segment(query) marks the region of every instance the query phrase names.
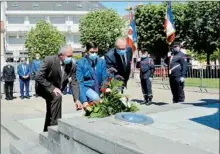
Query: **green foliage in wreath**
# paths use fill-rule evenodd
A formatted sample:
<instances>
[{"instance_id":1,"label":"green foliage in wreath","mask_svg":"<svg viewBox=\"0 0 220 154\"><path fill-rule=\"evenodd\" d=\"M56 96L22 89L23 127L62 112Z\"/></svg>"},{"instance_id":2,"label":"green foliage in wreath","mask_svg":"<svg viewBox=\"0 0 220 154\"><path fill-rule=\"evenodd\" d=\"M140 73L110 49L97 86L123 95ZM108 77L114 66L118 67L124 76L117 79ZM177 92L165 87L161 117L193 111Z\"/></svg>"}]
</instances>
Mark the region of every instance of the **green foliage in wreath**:
<instances>
[{"instance_id":1,"label":"green foliage in wreath","mask_svg":"<svg viewBox=\"0 0 220 154\"><path fill-rule=\"evenodd\" d=\"M135 112L139 110L139 109L135 103L133 102L129 102L127 98L121 94L119 93L121 85L122 87L123 82L113 79L108 83L103 86L102 90L101 88L102 94L101 93L102 103L94 104L91 106L91 110L86 112L86 116L87 116L90 118L103 118L108 116L113 115L119 112Z\"/></svg>"}]
</instances>

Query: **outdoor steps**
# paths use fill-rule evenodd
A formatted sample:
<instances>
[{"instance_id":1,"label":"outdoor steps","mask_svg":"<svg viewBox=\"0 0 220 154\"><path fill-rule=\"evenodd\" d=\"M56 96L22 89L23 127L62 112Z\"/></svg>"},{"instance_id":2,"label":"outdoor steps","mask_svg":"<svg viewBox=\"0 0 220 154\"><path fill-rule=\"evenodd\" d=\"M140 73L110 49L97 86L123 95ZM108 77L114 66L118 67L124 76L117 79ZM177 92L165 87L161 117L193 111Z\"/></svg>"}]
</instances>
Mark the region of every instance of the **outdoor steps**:
<instances>
[{"instance_id":1,"label":"outdoor steps","mask_svg":"<svg viewBox=\"0 0 220 154\"><path fill-rule=\"evenodd\" d=\"M60 154L61 149L60 144L60 135L58 131L57 132L58 128L57 126L51 126L53 127L48 127L48 132L44 132L40 133L39 138L39 144L50 150L53 154Z\"/></svg>"},{"instance_id":2,"label":"outdoor steps","mask_svg":"<svg viewBox=\"0 0 220 154\"><path fill-rule=\"evenodd\" d=\"M53 153L41 145L34 143L21 140L15 140L17 141L13 141L10 145L10 153L13 154L53 154Z\"/></svg>"}]
</instances>

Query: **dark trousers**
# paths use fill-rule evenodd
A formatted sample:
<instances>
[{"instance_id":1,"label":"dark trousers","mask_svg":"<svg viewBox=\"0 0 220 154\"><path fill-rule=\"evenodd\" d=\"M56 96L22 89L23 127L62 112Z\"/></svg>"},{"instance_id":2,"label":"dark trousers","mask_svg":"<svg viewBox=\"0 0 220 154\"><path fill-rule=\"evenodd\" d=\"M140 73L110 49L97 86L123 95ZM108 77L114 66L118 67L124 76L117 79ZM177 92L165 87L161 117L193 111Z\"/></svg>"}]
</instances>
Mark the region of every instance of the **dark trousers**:
<instances>
[{"instance_id":1,"label":"dark trousers","mask_svg":"<svg viewBox=\"0 0 220 154\"><path fill-rule=\"evenodd\" d=\"M62 115L61 114L62 110L61 106L62 108L62 97L61 95L55 96L53 93L52 95L48 93L47 93L48 95L41 96L46 100L46 115L44 129L43 131L45 132L48 131L48 126L50 126L57 125L58 123L58 119L60 119Z\"/></svg>"},{"instance_id":2,"label":"dark trousers","mask_svg":"<svg viewBox=\"0 0 220 154\"><path fill-rule=\"evenodd\" d=\"M29 97L30 96L29 93L29 89L30 79L19 79L20 85L20 91L21 97L24 97L24 86L26 91L26 96Z\"/></svg>"},{"instance_id":3,"label":"dark trousers","mask_svg":"<svg viewBox=\"0 0 220 154\"><path fill-rule=\"evenodd\" d=\"M184 102L185 98L184 89L184 82L180 82L180 76L173 76L169 77L169 79L171 90L173 97L173 102L176 103L180 102Z\"/></svg>"},{"instance_id":4,"label":"dark trousers","mask_svg":"<svg viewBox=\"0 0 220 154\"><path fill-rule=\"evenodd\" d=\"M13 99L13 90L14 82L5 82L5 90L6 98L9 99Z\"/></svg>"},{"instance_id":5,"label":"dark trousers","mask_svg":"<svg viewBox=\"0 0 220 154\"><path fill-rule=\"evenodd\" d=\"M145 79L141 79L141 84L142 92L144 96L145 101L151 101L153 97L152 92L152 86L151 82L149 78Z\"/></svg>"}]
</instances>

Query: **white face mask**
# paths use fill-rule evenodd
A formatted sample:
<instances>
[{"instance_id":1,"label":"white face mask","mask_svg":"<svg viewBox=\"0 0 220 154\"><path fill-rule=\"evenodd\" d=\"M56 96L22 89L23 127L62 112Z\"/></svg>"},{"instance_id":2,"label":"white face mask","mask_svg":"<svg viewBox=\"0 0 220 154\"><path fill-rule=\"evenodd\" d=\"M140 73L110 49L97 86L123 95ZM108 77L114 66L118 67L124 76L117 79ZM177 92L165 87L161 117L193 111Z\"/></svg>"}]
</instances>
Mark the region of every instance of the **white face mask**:
<instances>
[{"instance_id":1,"label":"white face mask","mask_svg":"<svg viewBox=\"0 0 220 154\"><path fill-rule=\"evenodd\" d=\"M144 54L140 57L144 58L147 57L147 56L148 55Z\"/></svg>"}]
</instances>

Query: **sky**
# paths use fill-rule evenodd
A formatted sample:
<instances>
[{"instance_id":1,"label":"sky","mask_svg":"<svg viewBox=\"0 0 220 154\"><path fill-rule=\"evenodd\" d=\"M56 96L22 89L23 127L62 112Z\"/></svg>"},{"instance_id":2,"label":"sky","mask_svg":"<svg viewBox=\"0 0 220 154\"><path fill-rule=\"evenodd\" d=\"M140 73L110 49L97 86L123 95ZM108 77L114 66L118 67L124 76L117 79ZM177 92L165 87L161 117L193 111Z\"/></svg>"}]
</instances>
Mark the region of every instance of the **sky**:
<instances>
[{"instance_id":1,"label":"sky","mask_svg":"<svg viewBox=\"0 0 220 154\"><path fill-rule=\"evenodd\" d=\"M125 9L129 6L133 7L139 4L140 2L101 2L105 7L115 9L113 10L117 11L120 16L123 15L127 15L128 13ZM144 2L141 2L143 4L147 4L150 2L148 1ZM155 3L161 3L159 2L151 2L152 4Z\"/></svg>"}]
</instances>

